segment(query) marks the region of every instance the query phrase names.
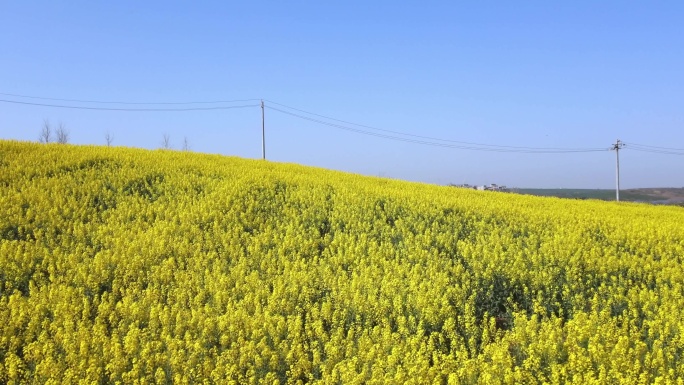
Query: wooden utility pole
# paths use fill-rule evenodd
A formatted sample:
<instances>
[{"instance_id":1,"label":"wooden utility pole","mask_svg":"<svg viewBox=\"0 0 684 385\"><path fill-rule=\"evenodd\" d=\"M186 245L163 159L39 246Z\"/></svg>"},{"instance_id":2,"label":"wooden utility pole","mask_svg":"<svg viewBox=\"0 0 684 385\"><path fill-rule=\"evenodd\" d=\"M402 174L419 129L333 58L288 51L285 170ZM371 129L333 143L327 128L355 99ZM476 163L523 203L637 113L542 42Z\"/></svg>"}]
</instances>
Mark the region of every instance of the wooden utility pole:
<instances>
[{"instance_id":1,"label":"wooden utility pole","mask_svg":"<svg viewBox=\"0 0 684 385\"><path fill-rule=\"evenodd\" d=\"M264 160L266 159L265 146L265 121L264 104L263 100L261 100L262 120L262 159Z\"/></svg>"},{"instance_id":2,"label":"wooden utility pole","mask_svg":"<svg viewBox=\"0 0 684 385\"><path fill-rule=\"evenodd\" d=\"M618 139L611 149L616 151L616 201L619 201L620 181L619 159L619 150L623 148L626 145L623 143Z\"/></svg>"}]
</instances>

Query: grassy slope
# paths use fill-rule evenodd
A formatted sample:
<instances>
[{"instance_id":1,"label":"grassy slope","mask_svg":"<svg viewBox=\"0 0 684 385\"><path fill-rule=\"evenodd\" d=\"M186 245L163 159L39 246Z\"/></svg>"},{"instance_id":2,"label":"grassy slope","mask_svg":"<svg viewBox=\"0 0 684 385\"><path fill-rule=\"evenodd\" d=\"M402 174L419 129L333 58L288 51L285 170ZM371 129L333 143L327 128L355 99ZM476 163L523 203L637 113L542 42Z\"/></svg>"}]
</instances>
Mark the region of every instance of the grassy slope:
<instances>
[{"instance_id":1,"label":"grassy slope","mask_svg":"<svg viewBox=\"0 0 684 385\"><path fill-rule=\"evenodd\" d=\"M192 153L0 142L0 236L0 382L48 381L50 376L106 382L144 380L163 383L201 380L274 383L298 380L329 382L486 382L487 378L521 382L539 380L586 383L642 377L645 381L684 376L683 301L684 210L679 208L565 200L466 190L373 178L299 166Z\"/></svg>"}]
</instances>

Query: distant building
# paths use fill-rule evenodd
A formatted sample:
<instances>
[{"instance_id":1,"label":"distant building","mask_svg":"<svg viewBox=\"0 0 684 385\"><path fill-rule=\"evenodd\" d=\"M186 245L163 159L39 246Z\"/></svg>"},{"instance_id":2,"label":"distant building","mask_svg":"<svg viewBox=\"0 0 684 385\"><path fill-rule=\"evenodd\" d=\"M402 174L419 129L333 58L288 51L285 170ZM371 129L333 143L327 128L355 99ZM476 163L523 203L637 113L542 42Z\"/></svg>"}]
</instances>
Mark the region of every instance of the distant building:
<instances>
[{"instance_id":1,"label":"distant building","mask_svg":"<svg viewBox=\"0 0 684 385\"><path fill-rule=\"evenodd\" d=\"M466 183L464 184L449 184L448 186L460 188L472 189L476 189L477 186L473 186Z\"/></svg>"},{"instance_id":2,"label":"distant building","mask_svg":"<svg viewBox=\"0 0 684 385\"><path fill-rule=\"evenodd\" d=\"M463 184L449 184L449 186L461 188L473 189L481 191L490 191L509 192L508 188L504 185L493 184L487 185L481 185L479 186L465 183Z\"/></svg>"},{"instance_id":3,"label":"distant building","mask_svg":"<svg viewBox=\"0 0 684 385\"><path fill-rule=\"evenodd\" d=\"M490 191L507 192L508 190L506 186L505 185L491 184L489 185L477 186L477 190L486 191Z\"/></svg>"}]
</instances>

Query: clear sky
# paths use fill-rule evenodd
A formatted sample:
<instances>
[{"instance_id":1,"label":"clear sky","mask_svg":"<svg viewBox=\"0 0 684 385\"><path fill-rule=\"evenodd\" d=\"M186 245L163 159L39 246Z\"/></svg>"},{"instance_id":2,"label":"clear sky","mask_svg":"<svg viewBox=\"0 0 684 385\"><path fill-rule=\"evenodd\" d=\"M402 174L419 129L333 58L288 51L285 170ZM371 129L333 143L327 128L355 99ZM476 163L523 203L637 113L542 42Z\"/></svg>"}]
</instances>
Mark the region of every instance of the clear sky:
<instances>
[{"instance_id":1,"label":"clear sky","mask_svg":"<svg viewBox=\"0 0 684 385\"><path fill-rule=\"evenodd\" d=\"M678 1L543 1L507 2L343 1L182 2L178 1L5 1L0 4L0 94L0 139L37 140L44 118L55 126L64 123L74 144L104 144L107 131L117 145L159 149L164 134L169 135L172 147L180 149L186 137L193 151L261 158L261 111L258 99L266 99L266 158L364 174L433 183L495 183L519 187L614 188L616 152L607 150L618 138L628 144L620 153L622 187L684 186L684 2ZM106 104L27 98L18 95L46 98L137 103L218 101L253 99L257 101L210 104ZM480 144L533 148L603 149L607 151L561 153L503 152L513 147L493 147ZM192 111L106 111L81 108L182 108L243 106L253 107ZM439 144L435 146L372 136L366 133ZM72 109L10 103L6 101L80 107ZM345 121L330 120L287 107Z\"/></svg>"}]
</instances>

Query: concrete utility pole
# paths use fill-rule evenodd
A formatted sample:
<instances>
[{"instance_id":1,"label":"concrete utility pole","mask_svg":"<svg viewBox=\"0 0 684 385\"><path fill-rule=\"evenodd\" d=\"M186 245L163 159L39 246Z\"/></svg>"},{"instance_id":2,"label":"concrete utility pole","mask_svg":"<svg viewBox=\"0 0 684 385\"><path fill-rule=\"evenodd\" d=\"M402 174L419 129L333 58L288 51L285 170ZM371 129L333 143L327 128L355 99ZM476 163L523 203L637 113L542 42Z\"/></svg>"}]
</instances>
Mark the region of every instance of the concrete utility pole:
<instances>
[{"instance_id":1,"label":"concrete utility pole","mask_svg":"<svg viewBox=\"0 0 684 385\"><path fill-rule=\"evenodd\" d=\"M611 149L616 151L616 201L619 201L620 181L619 160L619 150L623 148L626 145L623 143L618 139Z\"/></svg>"},{"instance_id":2,"label":"concrete utility pole","mask_svg":"<svg viewBox=\"0 0 684 385\"><path fill-rule=\"evenodd\" d=\"M265 146L265 123L264 104L263 100L261 100L262 120L262 159L264 160L266 159Z\"/></svg>"}]
</instances>

